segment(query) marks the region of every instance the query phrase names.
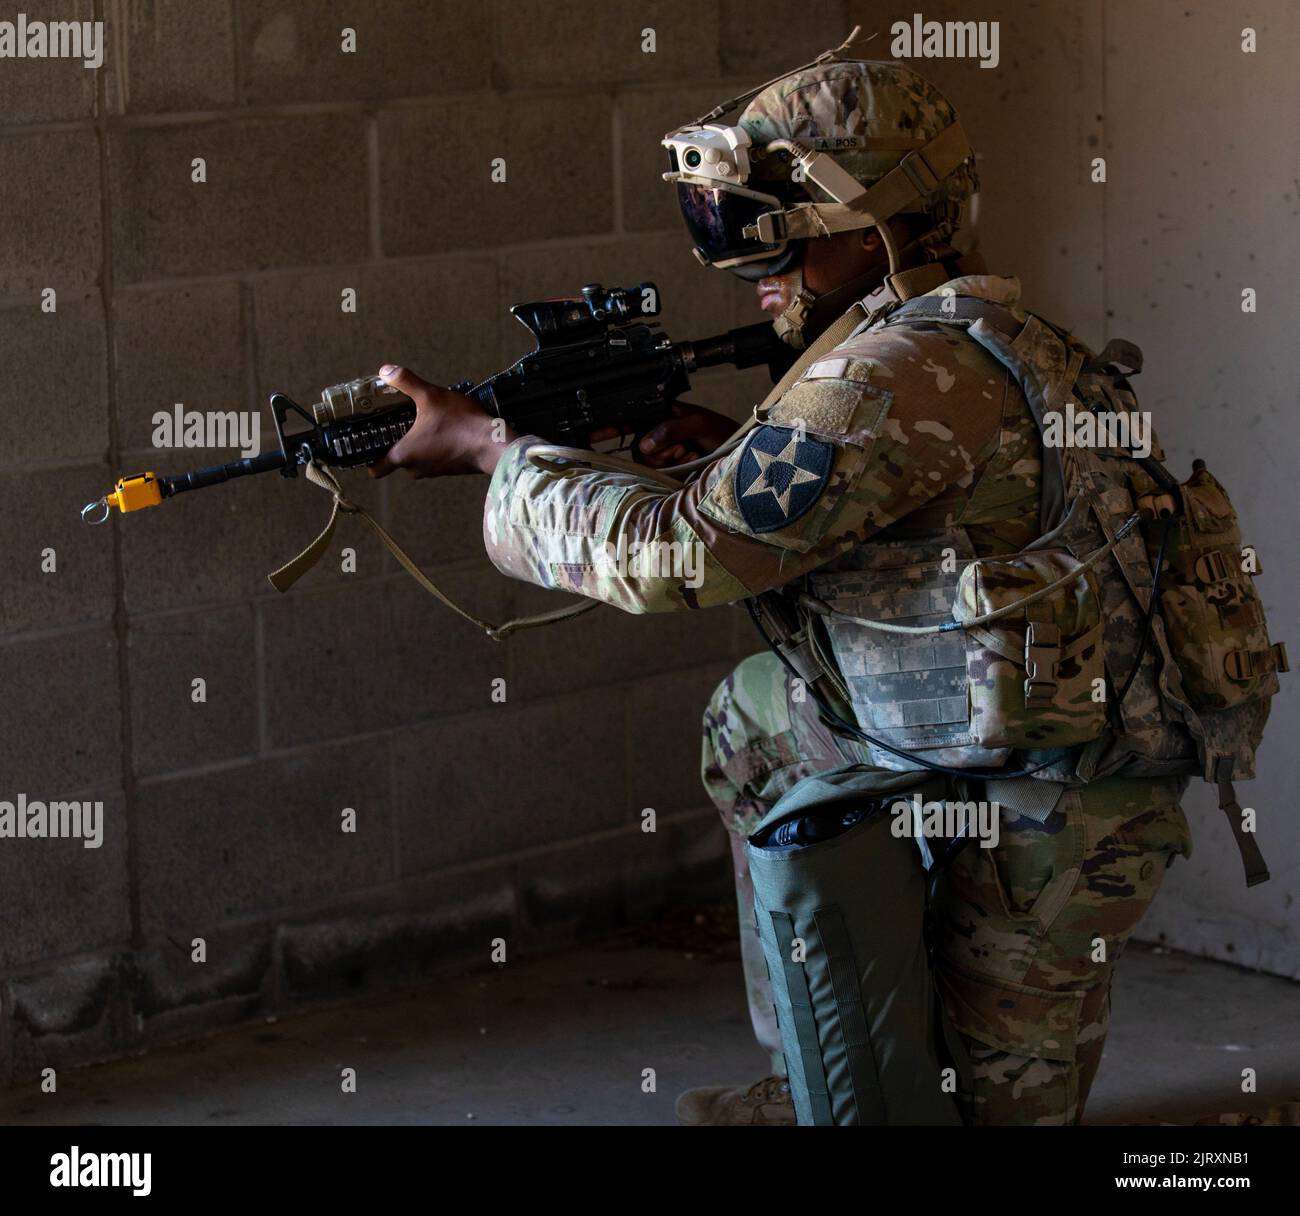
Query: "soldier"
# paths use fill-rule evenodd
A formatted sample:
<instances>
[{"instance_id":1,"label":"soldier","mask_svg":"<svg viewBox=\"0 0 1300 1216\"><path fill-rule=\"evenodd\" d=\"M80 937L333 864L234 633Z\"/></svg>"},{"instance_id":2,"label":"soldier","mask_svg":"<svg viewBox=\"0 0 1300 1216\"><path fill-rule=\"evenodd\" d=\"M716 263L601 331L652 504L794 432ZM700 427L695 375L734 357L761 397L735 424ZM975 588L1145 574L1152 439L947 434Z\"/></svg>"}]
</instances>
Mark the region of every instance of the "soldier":
<instances>
[{"instance_id":1,"label":"soldier","mask_svg":"<svg viewBox=\"0 0 1300 1216\"><path fill-rule=\"evenodd\" d=\"M498 436L477 405L390 364L380 374L418 402L419 421L373 472L406 468L418 477L479 470L491 476L483 528L488 554L501 571L541 586L580 593L634 612L691 611L734 603L791 585L864 595L883 610L909 590L924 564L949 549L963 560L1020 552L1043 533L1044 449L1024 391L1006 366L937 310L957 301L994 304L1023 325L1017 280L991 275L953 244L977 184L973 157L950 103L908 67L829 54L757 91L734 127L695 124L665 141L674 155L673 179L701 260L755 281L758 301L791 347L814 351L743 439L676 491L650 475L573 464L560 478L528 461L536 437ZM751 1016L760 1043L772 1056L772 1075L748 1087L688 1091L677 1108L684 1124L787 1124L795 1121L755 918L743 842L762 815L801 778L854 764L886 773L940 767L951 785L962 770L1039 771L993 784L981 775L966 786L1000 794L1001 832L997 848L966 847L953 858L942 893L937 961L945 1007L971 1059L971 1122L1073 1124L1081 1117L1106 1039L1113 968L1174 856L1191 850L1180 802L1187 776L1129 775L1117 761L1101 776L1079 771L1077 747L1056 756L982 749L969 741L964 674L944 647L861 636L842 623L821 641L836 662L792 671L771 651L744 660L717 690L704 716L703 782L731 834ZM659 466L717 445L733 424L686 406L640 443L644 463ZM617 570L599 559L617 543L675 542L698 547L704 576L693 586L659 570ZM873 742L833 727L838 718L875 730ZM946 572L926 593L952 596ZM928 302L931 311L898 312L907 300ZM1094 573L1100 582L1120 576L1104 562Z\"/></svg>"}]
</instances>

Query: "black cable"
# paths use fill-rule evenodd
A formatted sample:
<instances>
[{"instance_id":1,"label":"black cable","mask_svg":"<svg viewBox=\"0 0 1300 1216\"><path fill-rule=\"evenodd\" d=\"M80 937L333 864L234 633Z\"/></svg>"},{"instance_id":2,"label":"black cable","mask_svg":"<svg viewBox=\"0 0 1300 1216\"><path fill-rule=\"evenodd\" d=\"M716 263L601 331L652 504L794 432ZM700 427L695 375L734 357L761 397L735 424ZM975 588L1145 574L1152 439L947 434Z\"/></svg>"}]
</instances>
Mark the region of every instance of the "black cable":
<instances>
[{"instance_id":1,"label":"black cable","mask_svg":"<svg viewBox=\"0 0 1300 1216\"><path fill-rule=\"evenodd\" d=\"M1135 660L1116 701L1116 708L1121 706L1135 679L1144 658L1154 618L1158 610L1160 598L1160 586L1159 581L1169 535L1172 528L1172 521L1166 520L1153 568L1151 593L1143 624L1141 639Z\"/></svg>"}]
</instances>

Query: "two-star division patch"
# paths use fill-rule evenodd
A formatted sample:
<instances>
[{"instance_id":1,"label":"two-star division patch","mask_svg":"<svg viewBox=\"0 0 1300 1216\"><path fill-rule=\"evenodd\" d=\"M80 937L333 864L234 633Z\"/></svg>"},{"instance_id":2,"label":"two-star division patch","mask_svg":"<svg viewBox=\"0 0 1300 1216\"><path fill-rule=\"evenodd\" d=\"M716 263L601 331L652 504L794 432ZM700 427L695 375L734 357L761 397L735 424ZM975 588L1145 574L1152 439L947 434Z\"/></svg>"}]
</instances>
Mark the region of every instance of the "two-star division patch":
<instances>
[{"instance_id":1,"label":"two-star division patch","mask_svg":"<svg viewBox=\"0 0 1300 1216\"><path fill-rule=\"evenodd\" d=\"M771 532L784 527L805 514L820 496L829 478L835 449L831 443L816 439L789 428L764 425L756 429L745 443L734 471L734 494L742 517L753 533Z\"/></svg>"}]
</instances>

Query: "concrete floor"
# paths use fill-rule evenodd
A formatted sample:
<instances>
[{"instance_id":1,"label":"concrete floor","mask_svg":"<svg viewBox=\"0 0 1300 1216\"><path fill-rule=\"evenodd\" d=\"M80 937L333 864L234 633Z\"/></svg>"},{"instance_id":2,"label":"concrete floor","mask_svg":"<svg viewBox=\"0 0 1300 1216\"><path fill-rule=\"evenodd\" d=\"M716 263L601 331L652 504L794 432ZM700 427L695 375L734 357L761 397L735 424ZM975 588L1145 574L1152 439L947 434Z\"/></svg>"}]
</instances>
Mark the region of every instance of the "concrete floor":
<instances>
[{"instance_id":1,"label":"concrete floor","mask_svg":"<svg viewBox=\"0 0 1300 1216\"><path fill-rule=\"evenodd\" d=\"M674 1095L692 1085L754 1081L765 1073L764 1060L750 1036L738 959L722 913L679 914L655 927L539 959L516 962L494 971L445 977L433 984L257 1025L115 1063L62 1071L56 1095L42 1095L35 1083L0 1091L0 1123L349 1124L672 1124ZM1134 945L1120 970L1110 1039L1087 1119L1093 1123L1188 1122L1199 1115L1257 1108L1300 1097L1300 994L1293 983L1158 949ZM1258 1073L1258 1094L1241 1096L1240 1069L1250 1066ZM357 1093L341 1092L342 1069L356 1069ZM642 1092L644 1069L655 1069L655 1093Z\"/></svg>"}]
</instances>

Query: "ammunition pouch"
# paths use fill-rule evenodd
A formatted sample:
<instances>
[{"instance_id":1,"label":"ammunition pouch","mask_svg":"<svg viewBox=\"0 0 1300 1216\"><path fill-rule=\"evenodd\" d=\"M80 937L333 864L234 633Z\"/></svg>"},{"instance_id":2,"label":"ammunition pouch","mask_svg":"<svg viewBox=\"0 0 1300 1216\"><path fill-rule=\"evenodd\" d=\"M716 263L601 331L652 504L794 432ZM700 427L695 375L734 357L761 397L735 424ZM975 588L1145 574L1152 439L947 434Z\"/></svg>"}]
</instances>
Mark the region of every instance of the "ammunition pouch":
<instances>
[{"instance_id":1,"label":"ammunition pouch","mask_svg":"<svg viewBox=\"0 0 1300 1216\"><path fill-rule=\"evenodd\" d=\"M1192 477L1179 487L1182 505L1162 526L1148 528L1147 544L1154 561L1161 540L1165 548L1160 579L1160 609L1172 654L1177 662L1188 703L1196 710L1226 710L1277 692L1276 673L1290 670L1284 643L1270 644L1262 603L1252 580L1261 572L1254 551L1243 547L1236 513L1222 486L1198 460Z\"/></svg>"},{"instance_id":2,"label":"ammunition pouch","mask_svg":"<svg viewBox=\"0 0 1300 1216\"><path fill-rule=\"evenodd\" d=\"M1083 570L1077 579L1016 612L965 630L970 723L981 748L1007 747L1029 750L1066 747L1089 742L1101 736L1105 723L1104 679L1101 600L1092 570ZM1019 603L1082 565L1066 550L1042 550L1006 557L978 559L962 570L953 616L962 623Z\"/></svg>"}]
</instances>

